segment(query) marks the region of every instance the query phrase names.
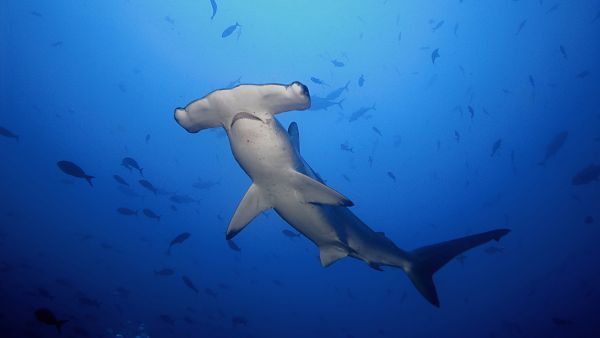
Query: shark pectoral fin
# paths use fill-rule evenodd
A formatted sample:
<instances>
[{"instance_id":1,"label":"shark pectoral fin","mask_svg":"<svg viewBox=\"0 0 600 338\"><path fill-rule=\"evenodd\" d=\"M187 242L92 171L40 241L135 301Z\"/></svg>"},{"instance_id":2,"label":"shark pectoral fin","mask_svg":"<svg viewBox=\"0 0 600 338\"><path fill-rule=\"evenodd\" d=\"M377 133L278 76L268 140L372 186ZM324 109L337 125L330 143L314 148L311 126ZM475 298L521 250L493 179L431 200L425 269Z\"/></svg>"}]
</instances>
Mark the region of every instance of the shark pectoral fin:
<instances>
[{"instance_id":1,"label":"shark pectoral fin","mask_svg":"<svg viewBox=\"0 0 600 338\"><path fill-rule=\"evenodd\" d=\"M248 224L263 211L271 207L270 203L266 201L259 188L253 183L244 196L237 208L229 224L226 235L226 239L230 240L238 233Z\"/></svg>"},{"instance_id":2,"label":"shark pectoral fin","mask_svg":"<svg viewBox=\"0 0 600 338\"><path fill-rule=\"evenodd\" d=\"M338 260L345 257L349 255L348 251L341 247L334 245L323 245L319 246L320 252L320 257L321 263L324 268L329 266Z\"/></svg>"},{"instance_id":3,"label":"shark pectoral fin","mask_svg":"<svg viewBox=\"0 0 600 338\"><path fill-rule=\"evenodd\" d=\"M329 205L346 206L346 207L355 205L351 200L333 189L299 172L294 172L293 188L301 195L302 200L307 203L313 203Z\"/></svg>"}]
</instances>

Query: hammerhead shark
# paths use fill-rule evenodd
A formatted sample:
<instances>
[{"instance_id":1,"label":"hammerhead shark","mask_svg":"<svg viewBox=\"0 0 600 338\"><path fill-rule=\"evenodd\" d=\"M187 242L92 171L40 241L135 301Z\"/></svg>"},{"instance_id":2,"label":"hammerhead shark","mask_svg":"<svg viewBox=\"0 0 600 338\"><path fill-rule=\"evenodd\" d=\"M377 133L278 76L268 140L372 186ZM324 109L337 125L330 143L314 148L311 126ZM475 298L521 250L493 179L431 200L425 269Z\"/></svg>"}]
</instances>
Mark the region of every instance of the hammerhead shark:
<instances>
[{"instance_id":1,"label":"hammerhead shark","mask_svg":"<svg viewBox=\"0 0 600 338\"><path fill-rule=\"evenodd\" d=\"M319 248L321 263L325 268L340 259L348 256L364 261L371 267L378 270L385 266L401 268L408 276L417 289L432 305L439 307L440 303L433 280L433 274L453 258L472 248L493 240L497 241L511 230L505 229L493 230L423 247L410 251L401 249L383 233L374 231L357 217L350 209L353 203L349 198L327 186L300 154L298 125L293 121L286 131L276 118L276 114L293 110L307 110L310 106L310 95L307 87L299 82L294 82L288 85L275 84L257 85L240 85L230 89L218 90L190 103L184 108L175 109L175 120L190 133L196 133L204 129L222 127L227 133L235 159L252 180L252 184L240 202L227 228L226 239L231 239L263 211L272 208L289 224Z\"/></svg>"}]
</instances>

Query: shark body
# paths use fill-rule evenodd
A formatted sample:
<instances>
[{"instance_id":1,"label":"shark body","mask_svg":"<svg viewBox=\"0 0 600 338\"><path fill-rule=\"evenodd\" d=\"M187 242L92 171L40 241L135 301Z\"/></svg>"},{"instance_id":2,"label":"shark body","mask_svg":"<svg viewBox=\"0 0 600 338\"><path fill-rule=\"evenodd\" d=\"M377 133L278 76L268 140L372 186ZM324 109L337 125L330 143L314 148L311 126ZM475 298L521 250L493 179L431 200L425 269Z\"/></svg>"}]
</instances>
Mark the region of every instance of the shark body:
<instances>
[{"instance_id":1,"label":"shark body","mask_svg":"<svg viewBox=\"0 0 600 338\"><path fill-rule=\"evenodd\" d=\"M374 231L357 217L349 208L353 204L350 199L326 185L300 154L299 135L297 124L293 122L286 131L276 118L275 114L292 110L304 110L310 108L310 95L307 88L299 82L288 85L241 85L231 89L215 91L202 98L175 110L175 120L189 132L195 133L207 128L222 127L226 130L235 159L252 180L252 184L239 204L228 226L226 238L231 239L264 210L272 208L288 223L299 232L318 246L322 265L326 267L338 260L348 256L364 261L371 267L378 270L384 265L403 269L423 296L434 306L439 306L439 300L432 277L435 272L453 258L467 250L492 240L498 240L509 232L506 228L469 236L409 251L401 249L383 233Z\"/></svg>"}]
</instances>

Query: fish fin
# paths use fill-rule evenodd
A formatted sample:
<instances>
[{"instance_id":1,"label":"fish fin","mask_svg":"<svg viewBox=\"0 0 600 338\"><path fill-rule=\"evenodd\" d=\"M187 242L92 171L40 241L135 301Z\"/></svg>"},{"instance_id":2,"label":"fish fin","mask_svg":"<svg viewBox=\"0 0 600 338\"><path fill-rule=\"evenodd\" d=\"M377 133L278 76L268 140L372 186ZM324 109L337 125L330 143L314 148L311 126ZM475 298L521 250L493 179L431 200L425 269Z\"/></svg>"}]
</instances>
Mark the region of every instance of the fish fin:
<instances>
[{"instance_id":1,"label":"fish fin","mask_svg":"<svg viewBox=\"0 0 600 338\"><path fill-rule=\"evenodd\" d=\"M335 104L339 106L340 109L343 109L342 102L346 99L343 99L339 101L335 103Z\"/></svg>"},{"instance_id":2,"label":"fish fin","mask_svg":"<svg viewBox=\"0 0 600 338\"><path fill-rule=\"evenodd\" d=\"M319 246L320 252L320 260L323 267L327 267L329 266L338 260L345 257L349 254L348 250L336 245L323 245Z\"/></svg>"},{"instance_id":3,"label":"fish fin","mask_svg":"<svg viewBox=\"0 0 600 338\"><path fill-rule=\"evenodd\" d=\"M62 325L63 325L69 321L70 320L57 320L55 324L56 327L59 334L61 333L61 331Z\"/></svg>"},{"instance_id":4,"label":"fish fin","mask_svg":"<svg viewBox=\"0 0 600 338\"><path fill-rule=\"evenodd\" d=\"M375 270L380 271L384 271L381 267L381 265L380 264L372 263L368 263L369 267L370 267Z\"/></svg>"},{"instance_id":5,"label":"fish fin","mask_svg":"<svg viewBox=\"0 0 600 338\"><path fill-rule=\"evenodd\" d=\"M253 183L248 190L240 202L228 226L226 234L226 239L229 240L231 239L256 217L265 210L272 207L270 203L265 199L257 185Z\"/></svg>"},{"instance_id":6,"label":"fish fin","mask_svg":"<svg viewBox=\"0 0 600 338\"><path fill-rule=\"evenodd\" d=\"M434 306L439 307L440 305L435 285L433 281L433 274L455 257L472 248L494 240L498 241L511 231L507 229L499 229L443 242L419 248L409 253L409 264L403 267L413 284L422 295Z\"/></svg>"},{"instance_id":7,"label":"fish fin","mask_svg":"<svg viewBox=\"0 0 600 338\"><path fill-rule=\"evenodd\" d=\"M87 175L84 177L89 184L89 185L93 187L92 179L96 177L93 176Z\"/></svg>"},{"instance_id":8,"label":"fish fin","mask_svg":"<svg viewBox=\"0 0 600 338\"><path fill-rule=\"evenodd\" d=\"M291 122L288 128L288 133L292 144L297 153L300 154L299 133L298 126L296 122Z\"/></svg>"},{"instance_id":9,"label":"fish fin","mask_svg":"<svg viewBox=\"0 0 600 338\"><path fill-rule=\"evenodd\" d=\"M143 168L140 168L139 171L141 176L144 177L143 170Z\"/></svg>"},{"instance_id":10,"label":"fish fin","mask_svg":"<svg viewBox=\"0 0 600 338\"><path fill-rule=\"evenodd\" d=\"M292 183L295 188L295 191L300 194L302 200L306 203L315 203L319 204L343 206L349 207L355 205L352 201L343 195L333 189L314 179L294 170Z\"/></svg>"}]
</instances>

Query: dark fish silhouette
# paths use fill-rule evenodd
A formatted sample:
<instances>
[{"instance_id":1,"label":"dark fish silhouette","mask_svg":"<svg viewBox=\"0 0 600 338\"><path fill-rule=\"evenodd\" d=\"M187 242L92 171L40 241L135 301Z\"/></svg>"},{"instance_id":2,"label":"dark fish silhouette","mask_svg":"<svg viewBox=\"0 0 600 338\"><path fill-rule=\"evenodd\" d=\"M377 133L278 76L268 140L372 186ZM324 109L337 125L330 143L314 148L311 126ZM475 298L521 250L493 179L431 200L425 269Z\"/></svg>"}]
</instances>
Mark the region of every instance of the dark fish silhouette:
<instances>
[{"instance_id":1,"label":"dark fish silhouette","mask_svg":"<svg viewBox=\"0 0 600 338\"><path fill-rule=\"evenodd\" d=\"M288 229L284 229L283 231L282 229L282 234L287 237L291 238L300 237L301 235L299 233L292 231Z\"/></svg>"},{"instance_id":2,"label":"dark fish silhouette","mask_svg":"<svg viewBox=\"0 0 600 338\"><path fill-rule=\"evenodd\" d=\"M352 113L349 119L349 122L353 122L364 116L368 111L372 110L376 110L375 105L374 103L372 106L368 107L360 107L359 109Z\"/></svg>"},{"instance_id":3,"label":"dark fish silhouette","mask_svg":"<svg viewBox=\"0 0 600 338\"><path fill-rule=\"evenodd\" d=\"M311 105L309 109L314 111L321 110L326 110L330 107L336 105L340 108L343 109L342 102L345 100L334 101L324 98L316 96L311 96Z\"/></svg>"},{"instance_id":4,"label":"dark fish silhouette","mask_svg":"<svg viewBox=\"0 0 600 338\"><path fill-rule=\"evenodd\" d=\"M439 50L439 48L435 49L431 54L431 59L433 64L435 64L436 59L440 57Z\"/></svg>"},{"instance_id":5,"label":"dark fish silhouette","mask_svg":"<svg viewBox=\"0 0 600 338\"><path fill-rule=\"evenodd\" d=\"M194 291L194 292L199 293L198 289L197 289L193 283L190 278L184 275L183 277L182 275L182 280L187 287Z\"/></svg>"},{"instance_id":6,"label":"dark fish silhouette","mask_svg":"<svg viewBox=\"0 0 600 338\"><path fill-rule=\"evenodd\" d=\"M544 159L537 164L541 165L545 165L548 159L549 159L555 156L556 154L562 147L566 141L568 137L568 132L564 131L565 132L561 132L554 136L550 143L546 146L546 150Z\"/></svg>"},{"instance_id":7,"label":"dark fish silhouette","mask_svg":"<svg viewBox=\"0 0 600 338\"><path fill-rule=\"evenodd\" d=\"M227 243L230 248L234 251L241 252L241 248L232 240L227 240Z\"/></svg>"},{"instance_id":8,"label":"dark fish silhouette","mask_svg":"<svg viewBox=\"0 0 600 338\"><path fill-rule=\"evenodd\" d=\"M170 276L174 274L174 270L173 270L169 268L162 268L164 269L156 270L155 269L154 274L158 276Z\"/></svg>"},{"instance_id":9,"label":"dark fish silhouette","mask_svg":"<svg viewBox=\"0 0 600 338\"><path fill-rule=\"evenodd\" d=\"M585 70L583 71L582 71L576 75L576 78L581 79L583 79L590 75L590 72L586 70Z\"/></svg>"},{"instance_id":10,"label":"dark fish silhouette","mask_svg":"<svg viewBox=\"0 0 600 338\"><path fill-rule=\"evenodd\" d=\"M331 59L331 63L336 67L344 67L345 65L346 64L336 59L333 59L332 61Z\"/></svg>"},{"instance_id":11,"label":"dark fish silhouette","mask_svg":"<svg viewBox=\"0 0 600 338\"><path fill-rule=\"evenodd\" d=\"M61 171L68 175L76 177L85 179L89 184L89 185L93 187L92 180L94 176L87 175L81 168L74 163L69 161L62 160L57 162L57 165Z\"/></svg>"},{"instance_id":12,"label":"dark fish silhouette","mask_svg":"<svg viewBox=\"0 0 600 338\"><path fill-rule=\"evenodd\" d=\"M69 321L70 320L58 320L56 317L49 309L45 308L40 308L34 311L34 313L37 320L47 325L55 326L56 327L58 332L61 333L62 324L63 325Z\"/></svg>"},{"instance_id":13,"label":"dark fish silhouette","mask_svg":"<svg viewBox=\"0 0 600 338\"><path fill-rule=\"evenodd\" d=\"M85 296L82 295L78 297L78 301L80 305L91 307L100 308L101 304L96 299L92 299L86 296Z\"/></svg>"},{"instance_id":14,"label":"dark fish silhouette","mask_svg":"<svg viewBox=\"0 0 600 338\"><path fill-rule=\"evenodd\" d=\"M179 195L175 194L170 197L169 200L175 203L182 204L198 203L199 201L187 195Z\"/></svg>"},{"instance_id":15,"label":"dark fish silhouette","mask_svg":"<svg viewBox=\"0 0 600 338\"><path fill-rule=\"evenodd\" d=\"M458 142L456 143L460 142L461 135L460 134L456 129L454 132L455 140Z\"/></svg>"},{"instance_id":16,"label":"dark fish silhouette","mask_svg":"<svg viewBox=\"0 0 600 338\"><path fill-rule=\"evenodd\" d=\"M149 144L150 138L151 140L151 135L149 134L148 133L145 137L145 143L148 144Z\"/></svg>"},{"instance_id":17,"label":"dark fish silhouette","mask_svg":"<svg viewBox=\"0 0 600 338\"><path fill-rule=\"evenodd\" d=\"M157 188L153 186L153 184L148 181L144 179L138 181L141 186L152 192L156 195L158 191Z\"/></svg>"},{"instance_id":18,"label":"dark fish silhouette","mask_svg":"<svg viewBox=\"0 0 600 338\"><path fill-rule=\"evenodd\" d=\"M343 151L345 151L353 153L353 148L349 145L348 141L344 142L346 143L340 144L340 149Z\"/></svg>"},{"instance_id":19,"label":"dark fish silhouette","mask_svg":"<svg viewBox=\"0 0 600 338\"><path fill-rule=\"evenodd\" d=\"M387 173L388 177L389 177L395 182L396 182L396 178L394 174L392 172L388 171Z\"/></svg>"},{"instance_id":20,"label":"dark fish silhouette","mask_svg":"<svg viewBox=\"0 0 600 338\"><path fill-rule=\"evenodd\" d=\"M327 86L327 84L325 82L318 78L314 77L310 77L310 79L313 83L321 85L323 85Z\"/></svg>"},{"instance_id":21,"label":"dark fish silhouette","mask_svg":"<svg viewBox=\"0 0 600 338\"><path fill-rule=\"evenodd\" d=\"M19 141L19 135L15 134L15 133L1 126L0 127L0 135L8 138L12 138L18 141Z\"/></svg>"},{"instance_id":22,"label":"dark fish silhouette","mask_svg":"<svg viewBox=\"0 0 600 338\"><path fill-rule=\"evenodd\" d=\"M492 147L491 156L492 158L498 152L501 147L502 143L502 139L499 139L495 141Z\"/></svg>"},{"instance_id":23,"label":"dark fish silhouette","mask_svg":"<svg viewBox=\"0 0 600 338\"><path fill-rule=\"evenodd\" d=\"M443 26L445 22L446 21L442 20L440 21L432 28L433 32L435 32Z\"/></svg>"},{"instance_id":24,"label":"dark fish silhouette","mask_svg":"<svg viewBox=\"0 0 600 338\"><path fill-rule=\"evenodd\" d=\"M474 117L474 113L475 114L474 108L470 105L469 104L468 109L470 115L471 121Z\"/></svg>"},{"instance_id":25,"label":"dark fish silhouette","mask_svg":"<svg viewBox=\"0 0 600 338\"><path fill-rule=\"evenodd\" d=\"M125 180L125 179L120 176L115 174L114 176L113 174L113 177L115 180L116 181L120 184L125 186L129 186L129 185Z\"/></svg>"},{"instance_id":26,"label":"dark fish silhouette","mask_svg":"<svg viewBox=\"0 0 600 338\"><path fill-rule=\"evenodd\" d=\"M156 214L153 210L146 208L145 207L142 211L144 215L148 217L149 218L155 219L158 221L160 221L161 217L160 215Z\"/></svg>"},{"instance_id":27,"label":"dark fish silhouette","mask_svg":"<svg viewBox=\"0 0 600 338\"><path fill-rule=\"evenodd\" d=\"M383 136L381 132L377 127L374 126L373 125L372 130L380 136Z\"/></svg>"},{"instance_id":28,"label":"dark fish silhouette","mask_svg":"<svg viewBox=\"0 0 600 338\"><path fill-rule=\"evenodd\" d=\"M217 5L215 0L210 0L211 5L212 9L212 13L211 20L214 18L217 12Z\"/></svg>"},{"instance_id":29,"label":"dark fish silhouette","mask_svg":"<svg viewBox=\"0 0 600 338\"><path fill-rule=\"evenodd\" d=\"M241 26L237 21L235 24L228 27L222 32L222 38L225 38L232 34L238 27L242 27Z\"/></svg>"},{"instance_id":30,"label":"dark fish silhouette","mask_svg":"<svg viewBox=\"0 0 600 338\"><path fill-rule=\"evenodd\" d=\"M122 159L121 165L125 167L130 170L133 168L134 169L138 170L141 176L143 176L143 168L140 167L136 160L130 157L126 157Z\"/></svg>"},{"instance_id":31,"label":"dark fish silhouette","mask_svg":"<svg viewBox=\"0 0 600 338\"><path fill-rule=\"evenodd\" d=\"M519 35L525 26L527 22L526 18L525 20L522 21L517 28L517 31L516 31L515 35Z\"/></svg>"},{"instance_id":32,"label":"dark fish silhouette","mask_svg":"<svg viewBox=\"0 0 600 338\"><path fill-rule=\"evenodd\" d=\"M241 316L233 316L232 319L232 325L233 327L240 326L240 325L247 326L248 324L247 319Z\"/></svg>"},{"instance_id":33,"label":"dark fish silhouette","mask_svg":"<svg viewBox=\"0 0 600 338\"><path fill-rule=\"evenodd\" d=\"M561 53L564 58L564 59L568 60L568 56L565 48L562 44L561 46L560 44L559 49Z\"/></svg>"},{"instance_id":34,"label":"dark fish silhouette","mask_svg":"<svg viewBox=\"0 0 600 338\"><path fill-rule=\"evenodd\" d=\"M534 89L535 87L535 81L532 75L529 75L528 77L530 84Z\"/></svg>"},{"instance_id":35,"label":"dark fish silhouette","mask_svg":"<svg viewBox=\"0 0 600 338\"><path fill-rule=\"evenodd\" d=\"M63 45L63 41L56 41L52 43L51 46L52 47L59 47Z\"/></svg>"},{"instance_id":36,"label":"dark fish silhouette","mask_svg":"<svg viewBox=\"0 0 600 338\"><path fill-rule=\"evenodd\" d=\"M193 187L200 190L206 190L210 189L215 186L219 184L218 182L206 181L204 181L200 179L198 179L198 181L191 186Z\"/></svg>"},{"instance_id":37,"label":"dark fish silhouette","mask_svg":"<svg viewBox=\"0 0 600 338\"><path fill-rule=\"evenodd\" d=\"M175 245L179 244L180 245L185 241L191 236L191 234L187 232L183 232L175 237L171 240L167 251L166 254L169 255L170 255L172 246Z\"/></svg>"},{"instance_id":38,"label":"dark fish silhouette","mask_svg":"<svg viewBox=\"0 0 600 338\"><path fill-rule=\"evenodd\" d=\"M133 210L125 207L121 207L117 209L117 212L120 214L128 216L134 215L138 215L138 211L137 210Z\"/></svg>"},{"instance_id":39,"label":"dark fish silhouette","mask_svg":"<svg viewBox=\"0 0 600 338\"><path fill-rule=\"evenodd\" d=\"M348 87L350 83L350 81L348 81L345 85L334 90L327 95L325 99L330 100L334 100L338 98L344 91L348 91Z\"/></svg>"},{"instance_id":40,"label":"dark fish silhouette","mask_svg":"<svg viewBox=\"0 0 600 338\"><path fill-rule=\"evenodd\" d=\"M365 82L364 76L365 75L361 74L358 80L358 86L361 87L363 86Z\"/></svg>"},{"instance_id":41,"label":"dark fish silhouette","mask_svg":"<svg viewBox=\"0 0 600 338\"><path fill-rule=\"evenodd\" d=\"M600 174L600 165L591 164L586 167L577 173L572 179L572 185L580 185L587 184L598 181Z\"/></svg>"}]
</instances>

